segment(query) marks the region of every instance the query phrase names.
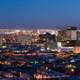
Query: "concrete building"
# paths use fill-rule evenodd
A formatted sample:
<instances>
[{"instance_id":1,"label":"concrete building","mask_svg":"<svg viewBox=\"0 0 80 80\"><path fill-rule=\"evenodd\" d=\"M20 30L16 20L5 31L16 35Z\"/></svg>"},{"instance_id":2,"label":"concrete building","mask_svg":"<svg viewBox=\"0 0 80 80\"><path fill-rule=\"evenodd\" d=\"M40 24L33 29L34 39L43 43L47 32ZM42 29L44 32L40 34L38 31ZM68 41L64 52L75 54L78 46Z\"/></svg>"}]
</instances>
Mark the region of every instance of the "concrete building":
<instances>
[{"instance_id":1,"label":"concrete building","mask_svg":"<svg viewBox=\"0 0 80 80\"><path fill-rule=\"evenodd\" d=\"M75 27L69 26L64 29L59 31L58 32L58 40L60 41L64 41L77 40L77 28Z\"/></svg>"},{"instance_id":2,"label":"concrete building","mask_svg":"<svg viewBox=\"0 0 80 80\"><path fill-rule=\"evenodd\" d=\"M66 29L66 36L68 40L77 40L77 28L72 26L68 26Z\"/></svg>"},{"instance_id":3,"label":"concrete building","mask_svg":"<svg viewBox=\"0 0 80 80\"><path fill-rule=\"evenodd\" d=\"M58 34L58 41L61 42L62 42L62 46L72 46L76 45L77 39L77 28L72 26L69 26L64 29L59 31Z\"/></svg>"}]
</instances>

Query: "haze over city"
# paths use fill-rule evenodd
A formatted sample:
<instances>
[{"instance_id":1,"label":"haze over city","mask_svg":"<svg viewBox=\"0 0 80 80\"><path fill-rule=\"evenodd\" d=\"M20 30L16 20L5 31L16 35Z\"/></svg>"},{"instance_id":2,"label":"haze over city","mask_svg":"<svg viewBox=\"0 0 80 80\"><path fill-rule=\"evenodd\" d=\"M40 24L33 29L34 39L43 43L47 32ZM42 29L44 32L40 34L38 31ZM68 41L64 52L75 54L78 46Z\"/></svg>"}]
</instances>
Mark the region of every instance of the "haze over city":
<instances>
[{"instance_id":1,"label":"haze over city","mask_svg":"<svg viewBox=\"0 0 80 80\"><path fill-rule=\"evenodd\" d=\"M80 19L80 0L0 0L0 28L23 28L21 27L26 28L48 28L61 27L59 28L67 26L68 25L75 26L79 27L80 25L80 21L79 23Z\"/></svg>"}]
</instances>

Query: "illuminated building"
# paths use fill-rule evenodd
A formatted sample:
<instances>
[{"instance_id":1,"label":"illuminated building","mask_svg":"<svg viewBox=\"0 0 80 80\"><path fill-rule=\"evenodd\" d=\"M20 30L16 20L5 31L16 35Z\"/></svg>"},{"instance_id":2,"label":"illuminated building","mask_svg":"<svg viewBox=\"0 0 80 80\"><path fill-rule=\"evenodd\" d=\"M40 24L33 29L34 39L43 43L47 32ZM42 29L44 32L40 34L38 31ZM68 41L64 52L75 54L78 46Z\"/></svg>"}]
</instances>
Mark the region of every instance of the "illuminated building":
<instances>
[{"instance_id":1,"label":"illuminated building","mask_svg":"<svg viewBox=\"0 0 80 80\"><path fill-rule=\"evenodd\" d=\"M32 40L32 36L30 35L20 35L22 34L16 36L17 43L21 43L22 45L31 44Z\"/></svg>"},{"instance_id":2,"label":"illuminated building","mask_svg":"<svg viewBox=\"0 0 80 80\"><path fill-rule=\"evenodd\" d=\"M51 51L55 51L57 49L57 45L56 36L54 35L49 34L51 33L46 32L44 35L44 39L43 37L44 41L45 49Z\"/></svg>"},{"instance_id":3,"label":"illuminated building","mask_svg":"<svg viewBox=\"0 0 80 80\"><path fill-rule=\"evenodd\" d=\"M68 26L66 30L66 33L68 40L77 40L77 28L72 26Z\"/></svg>"},{"instance_id":4,"label":"illuminated building","mask_svg":"<svg viewBox=\"0 0 80 80\"><path fill-rule=\"evenodd\" d=\"M74 46L76 44L77 40L77 28L72 26L68 26L68 27L65 28L67 29L60 30L58 33L58 41L63 43L61 44L64 46Z\"/></svg>"}]
</instances>

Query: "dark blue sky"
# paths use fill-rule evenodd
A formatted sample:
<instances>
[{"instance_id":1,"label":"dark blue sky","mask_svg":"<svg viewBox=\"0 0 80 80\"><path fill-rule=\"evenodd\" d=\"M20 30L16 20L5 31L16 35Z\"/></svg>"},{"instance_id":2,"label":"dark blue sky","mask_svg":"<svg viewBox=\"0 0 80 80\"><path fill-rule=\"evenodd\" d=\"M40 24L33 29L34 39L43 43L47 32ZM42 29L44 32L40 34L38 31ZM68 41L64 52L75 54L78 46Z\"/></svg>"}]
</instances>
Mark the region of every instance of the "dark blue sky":
<instances>
[{"instance_id":1,"label":"dark blue sky","mask_svg":"<svg viewBox=\"0 0 80 80\"><path fill-rule=\"evenodd\" d=\"M55 26L60 27L69 25L78 26L79 28L80 24L80 0L0 0L0 26L5 28L9 27L9 28L13 27L17 28L21 27L20 28L22 27L27 28L36 28L38 25L38 28L53 28L53 26Z\"/></svg>"}]
</instances>

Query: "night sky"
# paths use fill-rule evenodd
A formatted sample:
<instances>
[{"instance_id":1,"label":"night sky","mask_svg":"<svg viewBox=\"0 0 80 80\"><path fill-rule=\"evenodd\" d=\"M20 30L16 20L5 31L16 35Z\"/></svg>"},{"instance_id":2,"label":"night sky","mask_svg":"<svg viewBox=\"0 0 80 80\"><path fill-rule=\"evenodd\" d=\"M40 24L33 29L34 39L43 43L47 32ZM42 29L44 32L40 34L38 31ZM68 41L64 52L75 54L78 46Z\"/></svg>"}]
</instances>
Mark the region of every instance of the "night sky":
<instances>
[{"instance_id":1,"label":"night sky","mask_svg":"<svg viewBox=\"0 0 80 80\"><path fill-rule=\"evenodd\" d=\"M0 0L0 28L50 28L61 27L61 28L69 25L72 26L76 26L80 27L80 0Z\"/></svg>"}]
</instances>

